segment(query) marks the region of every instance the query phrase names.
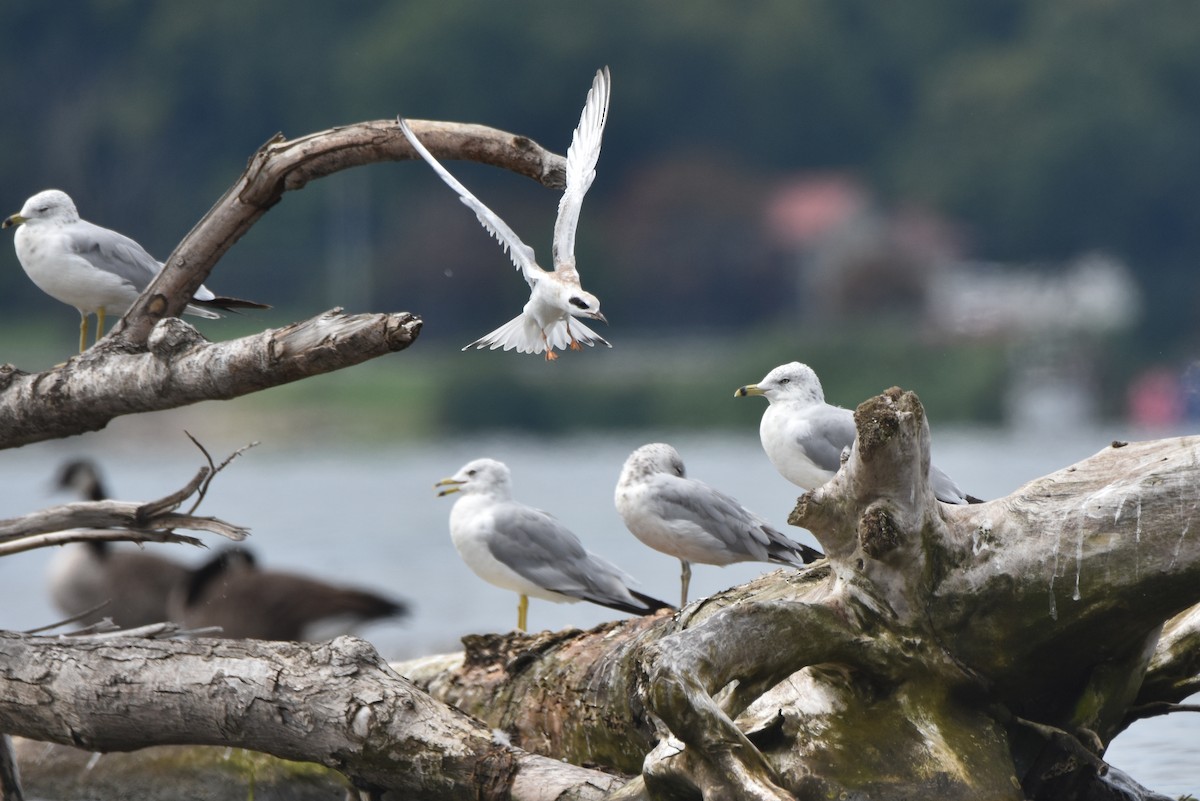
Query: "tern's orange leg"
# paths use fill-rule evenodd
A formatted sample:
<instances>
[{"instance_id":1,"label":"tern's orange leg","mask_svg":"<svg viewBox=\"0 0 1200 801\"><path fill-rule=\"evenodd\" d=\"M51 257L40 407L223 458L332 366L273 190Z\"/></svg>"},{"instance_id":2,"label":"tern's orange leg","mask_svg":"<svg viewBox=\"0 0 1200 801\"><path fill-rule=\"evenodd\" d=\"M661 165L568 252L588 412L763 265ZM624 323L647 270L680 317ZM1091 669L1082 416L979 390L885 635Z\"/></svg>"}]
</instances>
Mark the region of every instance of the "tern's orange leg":
<instances>
[{"instance_id":1,"label":"tern's orange leg","mask_svg":"<svg viewBox=\"0 0 1200 801\"><path fill-rule=\"evenodd\" d=\"M569 318L566 322L567 331L570 342L569 346L571 350L576 351L582 350L582 346L578 342L571 331Z\"/></svg>"},{"instance_id":2,"label":"tern's orange leg","mask_svg":"<svg viewBox=\"0 0 1200 801\"><path fill-rule=\"evenodd\" d=\"M544 329L541 333L541 337L545 348L545 359L548 361L552 361L558 358L557 354L553 350L548 341Z\"/></svg>"}]
</instances>

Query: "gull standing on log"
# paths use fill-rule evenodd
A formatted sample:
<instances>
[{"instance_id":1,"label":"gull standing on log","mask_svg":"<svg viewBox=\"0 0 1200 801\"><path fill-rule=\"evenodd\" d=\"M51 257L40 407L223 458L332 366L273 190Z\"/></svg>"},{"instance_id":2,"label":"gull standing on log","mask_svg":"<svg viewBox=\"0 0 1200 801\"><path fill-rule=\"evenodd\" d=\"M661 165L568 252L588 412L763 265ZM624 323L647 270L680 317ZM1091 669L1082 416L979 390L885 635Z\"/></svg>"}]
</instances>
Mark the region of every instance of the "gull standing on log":
<instances>
[{"instance_id":1,"label":"gull standing on log","mask_svg":"<svg viewBox=\"0 0 1200 801\"><path fill-rule=\"evenodd\" d=\"M692 562L722 566L745 561L771 562L799 567L824 557L820 552L791 540L731 497L699 481L687 478L682 460L675 448L668 444L652 443L638 448L626 460L615 491L615 505L630 532L649 547L679 559L681 563L681 606L686 605Z\"/></svg>"},{"instance_id":2,"label":"gull standing on log","mask_svg":"<svg viewBox=\"0 0 1200 801\"><path fill-rule=\"evenodd\" d=\"M746 385L736 390L735 397L765 396L769 404L760 421L760 438L764 450L777 471L790 482L806 490L811 490L828 482L840 470L842 453L854 444L856 428L852 411L826 403L820 382L814 371L803 363L793 362L774 368L757 384ZM979 499L965 494L949 476L931 464L929 471L929 481L937 500L951 504L978 503Z\"/></svg>"},{"instance_id":3,"label":"gull standing on log","mask_svg":"<svg viewBox=\"0 0 1200 801\"><path fill-rule=\"evenodd\" d=\"M19 213L7 217L0 227L20 226L13 239L19 262L32 281L46 294L77 309L80 314L80 353L86 348L89 313L97 315L96 342L103 334L106 313L125 314L141 293L157 276L163 266L137 242L119 233L82 220L73 201L65 192L50 188L30 197ZM231 310L240 308L265 309L266 305L234 298L219 297L202 285L185 309L186 313L211 319L222 316L212 309Z\"/></svg>"},{"instance_id":4,"label":"gull standing on log","mask_svg":"<svg viewBox=\"0 0 1200 801\"><path fill-rule=\"evenodd\" d=\"M559 602L573 603L582 600L640 616L670 606L666 603L628 588L633 579L608 561L585 550L579 539L552 515L513 500L509 467L494 459L477 459L463 466L454 476L438 481L439 497L462 492L450 513L451 539L464 562L481 578L493 585L519 593L518 630L526 631L528 596Z\"/></svg>"},{"instance_id":5,"label":"gull standing on log","mask_svg":"<svg viewBox=\"0 0 1200 801\"><path fill-rule=\"evenodd\" d=\"M502 245L531 288L530 298L520 315L499 328L463 348L515 349L522 353L544 353L547 360L557 359L555 348L581 350L580 344L612 346L576 318L585 317L607 323L596 297L582 289L575 261L575 238L583 198L593 182L609 105L611 80L606 66L596 74L566 157L566 184L554 229L552 257L555 271L549 273L536 263L535 254L502 219L488 208L445 169L419 141L404 119L397 119L400 128L414 149L460 197L461 201L475 213L480 222Z\"/></svg>"}]
</instances>

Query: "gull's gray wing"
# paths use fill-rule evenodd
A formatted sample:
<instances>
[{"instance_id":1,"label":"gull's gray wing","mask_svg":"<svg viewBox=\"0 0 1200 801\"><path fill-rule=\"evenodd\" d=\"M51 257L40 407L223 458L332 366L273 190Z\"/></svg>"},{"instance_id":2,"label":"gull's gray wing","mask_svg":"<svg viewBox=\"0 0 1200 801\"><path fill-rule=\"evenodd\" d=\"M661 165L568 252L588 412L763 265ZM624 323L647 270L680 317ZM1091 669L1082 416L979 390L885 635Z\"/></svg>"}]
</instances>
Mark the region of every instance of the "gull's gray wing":
<instances>
[{"instance_id":1,"label":"gull's gray wing","mask_svg":"<svg viewBox=\"0 0 1200 801\"><path fill-rule=\"evenodd\" d=\"M595 169L601 149L602 137L609 106L611 80L608 67L597 72L587 96L580 121L573 133L572 142L567 151L566 186L560 202L553 237L552 259L555 271L571 272L575 269L574 249L577 225L583 199L595 177Z\"/></svg>"},{"instance_id":2,"label":"gull's gray wing","mask_svg":"<svg viewBox=\"0 0 1200 801\"><path fill-rule=\"evenodd\" d=\"M705 531L731 553L752 557L759 561L767 561L769 538L764 528L767 524L731 497L701 482L664 473L659 473L647 478L652 487L656 513L663 519L688 522Z\"/></svg>"},{"instance_id":3,"label":"gull's gray wing","mask_svg":"<svg viewBox=\"0 0 1200 801\"><path fill-rule=\"evenodd\" d=\"M514 231L497 215L493 212L447 171L417 138L405 120L398 117L397 121L401 130L416 152L428 163L447 185L457 192L462 203L472 210L483 227L493 235L508 254L515 267L521 271L528 284L532 287L540 274L544 272L536 263L534 250L523 243Z\"/></svg>"},{"instance_id":4,"label":"gull's gray wing","mask_svg":"<svg viewBox=\"0 0 1200 801\"><path fill-rule=\"evenodd\" d=\"M71 250L99 269L112 274L127 283L139 293L156 277L162 265L156 260L137 242L121 234L85 221L80 221L64 227L64 233Z\"/></svg>"},{"instance_id":5,"label":"gull's gray wing","mask_svg":"<svg viewBox=\"0 0 1200 801\"><path fill-rule=\"evenodd\" d=\"M840 469L842 452L853 444L856 434L852 411L838 407L823 404L805 409L802 420L794 426L796 445L821 469L836 473Z\"/></svg>"},{"instance_id":6,"label":"gull's gray wing","mask_svg":"<svg viewBox=\"0 0 1200 801\"><path fill-rule=\"evenodd\" d=\"M774 561L799 566L824 556L820 552L793 541L732 497L700 481L662 473L651 476L655 500L659 507L658 512L663 518L685 521L697 526L719 541L731 553L747 556L762 562Z\"/></svg>"},{"instance_id":7,"label":"gull's gray wing","mask_svg":"<svg viewBox=\"0 0 1200 801\"><path fill-rule=\"evenodd\" d=\"M965 494L959 487L954 480L938 468L931 464L928 477L936 498L942 502L956 504L964 504L968 502Z\"/></svg>"},{"instance_id":8,"label":"gull's gray wing","mask_svg":"<svg viewBox=\"0 0 1200 801\"><path fill-rule=\"evenodd\" d=\"M608 562L587 552L577 537L555 518L545 512L511 501L494 509L495 534L487 539L488 547L494 557L528 580L543 588L569 596L590 600L617 600L611 586L615 579L620 585L629 578Z\"/></svg>"}]
</instances>

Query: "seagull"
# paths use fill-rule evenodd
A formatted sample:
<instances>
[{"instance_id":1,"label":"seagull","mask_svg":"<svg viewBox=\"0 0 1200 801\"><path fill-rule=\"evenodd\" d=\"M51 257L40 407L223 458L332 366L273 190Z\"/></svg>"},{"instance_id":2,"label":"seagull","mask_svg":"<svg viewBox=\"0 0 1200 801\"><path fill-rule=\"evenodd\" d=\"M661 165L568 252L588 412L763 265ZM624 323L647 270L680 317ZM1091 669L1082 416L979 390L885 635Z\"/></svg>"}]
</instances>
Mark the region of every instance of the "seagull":
<instances>
[{"instance_id":1,"label":"seagull","mask_svg":"<svg viewBox=\"0 0 1200 801\"><path fill-rule=\"evenodd\" d=\"M72 199L62 190L48 189L29 197L19 213L7 217L0 227L21 226L14 236L14 243L19 262L31 280L46 294L77 309L80 314L80 353L86 348L89 313L97 316L96 342L102 337L106 313L123 315L162 269L162 265L135 241L119 233L82 220ZM266 305L234 298L219 297L202 285L186 308L185 313L207 318L221 317L214 309L266 309Z\"/></svg>"},{"instance_id":2,"label":"seagull","mask_svg":"<svg viewBox=\"0 0 1200 801\"><path fill-rule=\"evenodd\" d=\"M171 597L170 608L174 620L189 629L220 627L222 638L320 642L353 631L366 623L385 618L403 616L409 612L406 604L365 590L334 585L298 574L260 569L252 552L243 547L233 546L224 549L210 560L187 575Z\"/></svg>"},{"instance_id":3,"label":"seagull","mask_svg":"<svg viewBox=\"0 0 1200 801\"><path fill-rule=\"evenodd\" d=\"M61 612L71 617L96 610L78 621L86 626L107 616L124 629L168 621L167 601L173 588L186 574L188 568L176 562L141 550L116 548L109 542L92 540L62 545L49 562L48 587L52 601ZM56 484L59 489L73 491L85 500L101 501L109 498L96 465L89 460L77 459L64 464L60 469Z\"/></svg>"},{"instance_id":4,"label":"seagull","mask_svg":"<svg viewBox=\"0 0 1200 801\"><path fill-rule=\"evenodd\" d=\"M806 490L811 490L829 481L840 468L842 453L854 444L856 428L851 410L825 403L823 390L815 372L804 363L792 362L772 369L758 384L747 385L736 390L735 397L765 396L769 403L760 422L760 440L770 461L785 479ZM952 504L977 503L981 501L964 493L952 479L932 464L929 469L929 479L937 500Z\"/></svg>"},{"instance_id":5,"label":"seagull","mask_svg":"<svg viewBox=\"0 0 1200 801\"><path fill-rule=\"evenodd\" d=\"M681 606L686 605L692 562L722 566L745 561L772 562L800 567L823 557L820 552L791 540L730 496L702 482L686 477L683 461L674 447L664 443L651 443L636 449L625 462L615 492L615 506L630 532L649 547L680 559L681 565Z\"/></svg>"},{"instance_id":6,"label":"seagull","mask_svg":"<svg viewBox=\"0 0 1200 801\"><path fill-rule=\"evenodd\" d=\"M525 632L529 596L559 602L573 603L582 600L639 616L671 606L627 587L633 579L609 562L585 550L578 538L552 515L512 500L510 468L494 459L477 459L463 466L454 476L438 481L439 497L462 492L450 514L450 532L456 549L464 561L481 579L519 594L517 630Z\"/></svg>"},{"instance_id":7,"label":"seagull","mask_svg":"<svg viewBox=\"0 0 1200 801\"><path fill-rule=\"evenodd\" d=\"M556 360L555 348L581 350L580 342L592 347L596 342L611 348L609 343L577 319L581 317L607 322L600 310L599 299L582 289L575 261L575 237L583 198L593 181L609 105L611 78L607 66L596 74L566 156L566 187L560 202L553 235L553 272L547 272L536 263L535 254L502 219L481 202L443 167L418 140L404 119L396 118L400 128L414 149L460 197L461 201L475 213L480 222L500 243L532 289L521 315L463 348L515 349L521 353L545 353L546 360Z\"/></svg>"}]
</instances>

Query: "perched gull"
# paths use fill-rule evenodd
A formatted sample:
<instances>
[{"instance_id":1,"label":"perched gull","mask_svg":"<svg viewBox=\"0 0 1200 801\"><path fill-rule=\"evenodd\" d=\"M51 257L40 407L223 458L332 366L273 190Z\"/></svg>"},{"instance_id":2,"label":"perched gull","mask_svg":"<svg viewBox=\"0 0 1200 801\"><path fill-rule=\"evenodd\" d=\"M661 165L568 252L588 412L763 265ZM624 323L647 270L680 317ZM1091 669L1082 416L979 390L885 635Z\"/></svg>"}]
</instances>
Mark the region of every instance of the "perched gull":
<instances>
[{"instance_id":1,"label":"perched gull","mask_svg":"<svg viewBox=\"0 0 1200 801\"><path fill-rule=\"evenodd\" d=\"M515 349L522 353L545 353L547 360L557 359L555 348L582 349L578 343L612 345L575 318L582 317L608 322L600 311L598 298L582 289L575 261L575 237L583 198L593 181L609 104L611 77L606 66L597 73L587 97L584 110L567 152L566 183L553 233L553 272L547 272L536 263L534 253L503 220L480 201L445 169L418 140L404 119L397 118L398 124L412 146L475 214L480 222L502 245L531 288L530 298L520 315L499 328L463 348Z\"/></svg>"},{"instance_id":2,"label":"perched gull","mask_svg":"<svg viewBox=\"0 0 1200 801\"><path fill-rule=\"evenodd\" d=\"M764 395L769 403L760 422L760 438L766 454L778 472L793 484L807 490L821 486L832 478L840 468L842 452L853 444L857 434L852 411L825 403L822 387L814 371L805 364L794 362L774 368L759 383L740 387L734 397ZM937 499L945 503L962 504L979 500L963 493L953 480L932 464L929 470L929 479Z\"/></svg>"},{"instance_id":3,"label":"perched gull","mask_svg":"<svg viewBox=\"0 0 1200 801\"><path fill-rule=\"evenodd\" d=\"M407 604L366 590L334 585L299 574L261 569L252 553L243 547L232 546L224 549L209 561L188 574L173 593L170 604L172 619L190 629L219 626L223 638L322 642L352 631L372 621L408 614Z\"/></svg>"},{"instance_id":4,"label":"perched gull","mask_svg":"<svg viewBox=\"0 0 1200 801\"><path fill-rule=\"evenodd\" d=\"M477 459L465 465L452 477L441 480L434 486L443 488L438 496L462 492L450 514L450 530L455 547L466 564L485 581L519 594L518 630L525 631L529 596L560 602L586 601L639 616L670 605L628 588L631 578L611 563L585 550L578 538L550 514L514 501L511 496L511 474L506 465L493 459Z\"/></svg>"},{"instance_id":5,"label":"perched gull","mask_svg":"<svg viewBox=\"0 0 1200 801\"><path fill-rule=\"evenodd\" d=\"M80 314L80 351L85 350L89 313L97 316L96 342L102 337L106 313L123 315L164 266L152 257L135 241L121 234L82 220L71 198L60 190L50 189L38 193L27 200L20 212L5 219L0 227L21 226L14 236L14 243L18 259L30 279L48 295L77 309ZM202 285L184 311L207 319L221 316L212 309L270 308L262 304L233 298L219 297Z\"/></svg>"},{"instance_id":6,"label":"perched gull","mask_svg":"<svg viewBox=\"0 0 1200 801\"><path fill-rule=\"evenodd\" d=\"M123 629L168 621L168 599L173 587L188 574L184 565L152 553L153 544L144 549L123 548L104 541L90 540L65 545L57 549L50 561L48 571L48 588L52 601L61 612L72 617L96 610L78 621L85 626L107 617ZM95 463L80 459L63 464L56 482L58 488L75 492L84 500L101 501L109 498Z\"/></svg>"},{"instance_id":7,"label":"perched gull","mask_svg":"<svg viewBox=\"0 0 1200 801\"><path fill-rule=\"evenodd\" d=\"M647 546L680 559L681 565L681 606L686 604L692 562L725 566L732 563L749 561L772 562L799 567L823 557L820 552L791 540L731 497L699 481L687 478L682 460L675 448L664 443L651 443L638 448L626 460L615 491L615 504L628 529Z\"/></svg>"}]
</instances>

